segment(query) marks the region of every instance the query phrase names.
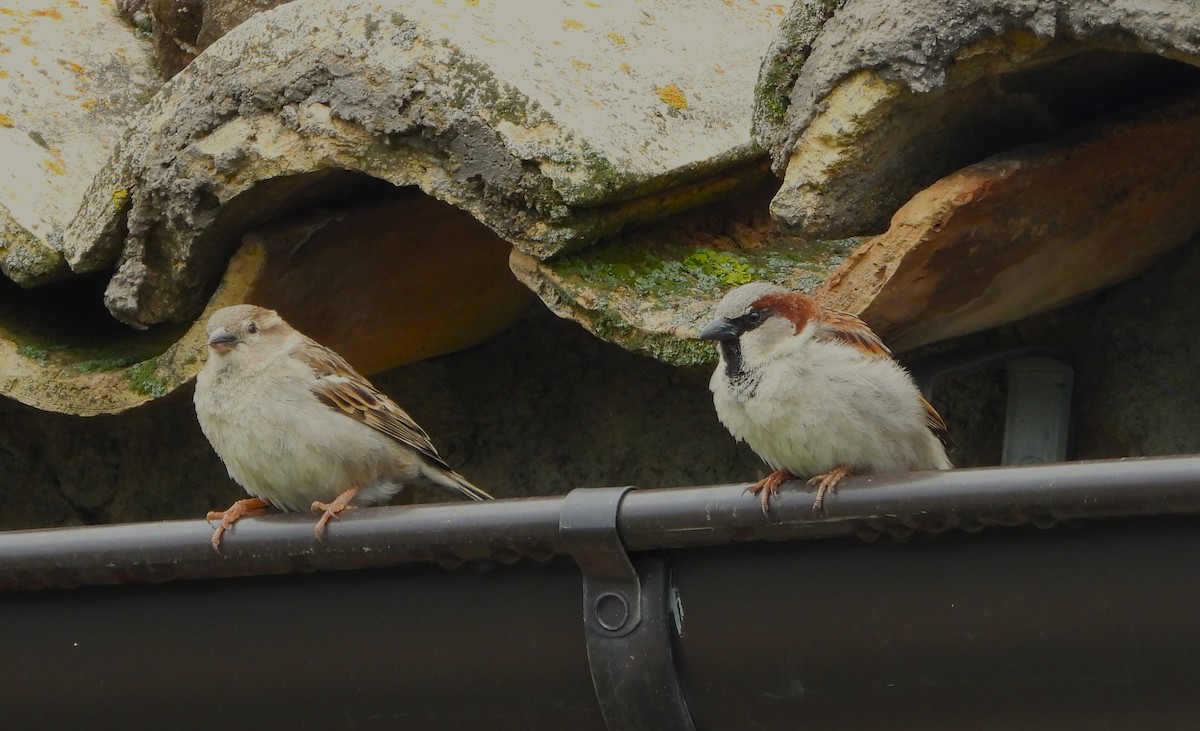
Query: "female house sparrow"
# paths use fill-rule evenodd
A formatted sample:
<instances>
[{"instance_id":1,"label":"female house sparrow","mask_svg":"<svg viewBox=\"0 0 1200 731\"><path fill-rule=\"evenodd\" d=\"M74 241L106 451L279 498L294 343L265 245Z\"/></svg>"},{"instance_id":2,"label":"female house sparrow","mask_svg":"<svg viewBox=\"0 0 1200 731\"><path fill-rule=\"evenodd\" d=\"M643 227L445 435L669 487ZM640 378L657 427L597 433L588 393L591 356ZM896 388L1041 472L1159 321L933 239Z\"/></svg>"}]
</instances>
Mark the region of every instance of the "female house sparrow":
<instances>
[{"instance_id":1,"label":"female house sparrow","mask_svg":"<svg viewBox=\"0 0 1200 731\"><path fill-rule=\"evenodd\" d=\"M738 441L745 441L774 471L749 489L760 496L764 513L781 483L796 476L812 476L808 483L818 485L813 510L820 514L825 497L849 473L952 468L947 452L951 445L945 422L920 393L908 372L891 358L889 350L863 322L853 315L824 308L809 296L756 281L739 287L726 294L715 309L716 318L700 331L699 338L717 341L721 358L709 384L719 419Z\"/></svg>"},{"instance_id":2,"label":"female house sparrow","mask_svg":"<svg viewBox=\"0 0 1200 731\"><path fill-rule=\"evenodd\" d=\"M319 540L328 521L344 509L387 501L406 485L434 486L477 501L492 498L452 469L439 455L425 431L403 410L332 351L293 329L274 311L251 305L237 305L214 312L207 325L209 357L197 377L194 402L201 429L234 478L253 498L239 500L226 511L208 513L208 520L220 519L211 541L218 553L222 536L240 517L264 514L269 505L285 511L324 511L314 530Z\"/></svg>"}]
</instances>

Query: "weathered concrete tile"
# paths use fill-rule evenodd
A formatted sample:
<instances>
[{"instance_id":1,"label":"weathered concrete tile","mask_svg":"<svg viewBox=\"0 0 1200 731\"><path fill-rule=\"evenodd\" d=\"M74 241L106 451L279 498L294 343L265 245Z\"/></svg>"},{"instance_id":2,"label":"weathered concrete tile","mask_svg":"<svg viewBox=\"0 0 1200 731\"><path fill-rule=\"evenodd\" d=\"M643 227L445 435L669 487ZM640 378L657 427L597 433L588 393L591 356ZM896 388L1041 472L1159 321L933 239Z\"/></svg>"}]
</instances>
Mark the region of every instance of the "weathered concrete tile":
<instances>
[{"instance_id":1,"label":"weathered concrete tile","mask_svg":"<svg viewBox=\"0 0 1200 731\"><path fill-rule=\"evenodd\" d=\"M889 231L864 243L818 292L824 302L861 315L882 336L900 350L985 329L1061 306L1146 271L1162 254L1192 239L1200 228L1200 96L1193 92L1173 101L1139 109L1121 119L1078 130L1060 141L1018 148L955 172L917 194L894 215Z\"/></svg>"},{"instance_id":2,"label":"weathered concrete tile","mask_svg":"<svg viewBox=\"0 0 1200 731\"><path fill-rule=\"evenodd\" d=\"M10 279L28 287L67 275L62 254L66 228L78 210L92 177L102 168L136 110L157 90L160 80L154 70L146 41L135 36L134 29L120 21L111 6L100 2L79 3L68 0L8 0L0 10L0 267Z\"/></svg>"}]
</instances>

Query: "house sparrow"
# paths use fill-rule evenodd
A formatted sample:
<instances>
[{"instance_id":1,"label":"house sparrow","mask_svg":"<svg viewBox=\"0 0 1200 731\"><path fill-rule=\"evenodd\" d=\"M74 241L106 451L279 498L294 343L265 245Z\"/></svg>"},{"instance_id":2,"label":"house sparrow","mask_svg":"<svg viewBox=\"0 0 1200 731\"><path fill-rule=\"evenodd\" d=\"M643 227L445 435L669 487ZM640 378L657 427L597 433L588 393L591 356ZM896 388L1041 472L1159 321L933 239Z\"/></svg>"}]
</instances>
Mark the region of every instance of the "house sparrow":
<instances>
[{"instance_id":1,"label":"house sparrow","mask_svg":"<svg viewBox=\"0 0 1200 731\"><path fill-rule=\"evenodd\" d=\"M738 441L744 441L775 471L748 489L760 495L764 514L781 483L796 476L812 476L808 483L817 487L813 510L820 515L826 496L850 473L952 468L947 452L952 446L944 421L920 393L909 373L891 358L890 351L863 321L852 315L823 307L810 296L757 281L729 291L715 308L716 318L701 330L698 337L717 341L720 358L710 383L718 418Z\"/></svg>"},{"instance_id":2,"label":"house sparrow","mask_svg":"<svg viewBox=\"0 0 1200 731\"><path fill-rule=\"evenodd\" d=\"M232 476L253 498L240 500L225 511L208 513L207 520L221 520L211 540L218 553L222 536L240 517L263 514L271 506L286 511L312 510L324 512L314 530L320 540L327 522L348 508L385 502L407 485L433 486L477 501L492 497L469 482L441 458L424 430L403 410L332 351L293 329L274 311L251 305L239 305L218 310L207 323L209 357L197 377L194 401L200 427Z\"/></svg>"}]
</instances>

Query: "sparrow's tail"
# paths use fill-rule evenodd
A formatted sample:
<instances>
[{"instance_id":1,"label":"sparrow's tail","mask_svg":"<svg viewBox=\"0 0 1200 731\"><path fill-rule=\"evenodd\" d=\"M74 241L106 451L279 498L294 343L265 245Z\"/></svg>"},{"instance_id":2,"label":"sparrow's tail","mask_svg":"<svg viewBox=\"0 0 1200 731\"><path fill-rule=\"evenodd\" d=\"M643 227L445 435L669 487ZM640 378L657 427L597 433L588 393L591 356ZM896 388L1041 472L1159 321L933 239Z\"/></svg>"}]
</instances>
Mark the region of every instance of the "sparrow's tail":
<instances>
[{"instance_id":1,"label":"sparrow's tail","mask_svg":"<svg viewBox=\"0 0 1200 731\"><path fill-rule=\"evenodd\" d=\"M439 486L456 493L468 499L477 501L490 500L494 499L491 495L474 485L461 475L452 469L439 471L435 478Z\"/></svg>"}]
</instances>

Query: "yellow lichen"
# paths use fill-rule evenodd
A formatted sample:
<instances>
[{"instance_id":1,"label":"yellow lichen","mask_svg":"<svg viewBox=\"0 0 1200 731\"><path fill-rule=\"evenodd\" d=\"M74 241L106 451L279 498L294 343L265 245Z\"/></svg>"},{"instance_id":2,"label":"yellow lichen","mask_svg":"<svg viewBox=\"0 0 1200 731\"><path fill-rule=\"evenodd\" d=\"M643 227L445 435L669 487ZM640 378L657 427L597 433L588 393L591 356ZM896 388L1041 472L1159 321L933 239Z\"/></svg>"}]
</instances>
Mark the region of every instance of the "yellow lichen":
<instances>
[{"instance_id":1,"label":"yellow lichen","mask_svg":"<svg viewBox=\"0 0 1200 731\"><path fill-rule=\"evenodd\" d=\"M0 113L0 128L11 128L15 126L14 122L10 116L6 114Z\"/></svg>"},{"instance_id":2,"label":"yellow lichen","mask_svg":"<svg viewBox=\"0 0 1200 731\"><path fill-rule=\"evenodd\" d=\"M45 159L43 162L50 171L58 175L66 175L66 164L60 159Z\"/></svg>"},{"instance_id":3,"label":"yellow lichen","mask_svg":"<svg viewBox=\"0 0 1200 731\"><path fill-rule=\"evenodd\" d=\"M86 77L86 73L84 67L76 63L61 59L58 61L62 66L78 76Z\"/></svg>"},{"instance_id":4,"label":"yellow lichen","mask_svg":"<svg viewBox=\"0 0 1200 731\"><path fill-rule=\"evenodd\" d=\"M627 62L623 62L619 64L619 69L623 72L627 74L632 74L633 70L631 66Z\"/></svg>"},{"instance_id":5,"label":"yellow lichen","mask_svg":"<svg viewBox=\"0 0 1200 731\"><path fill-rule=\"evenodd\" d=\"M573 67L579 70L582 70L591 68L591 64L587 62L577 59L572 59L571 63Z\"/></svg>"},{"instance_id":6,"label":"yellow lichen","mask_svg":"<svg viewBox=\"0 0 1200 731\"><path fill-rule=\"evenodd\" d=\"M62 18L61 12L56 9L50 8L52 9L38 10L33 10L30 14L34 16L38 16L49 17L54 19L61 20Z\"/></svg>"},{"instance_id":7,"label":"yellow lichen","mask_svg":"<svg viewBox=\"0 0 1200 731\"><path fill-rule=\"evenodd\" d=\"M673 108L677 110L682 110L687 108L688 104L686 96L682 90L675 84L667 84L669 85L657 87L656 92L661 101Z\"/></svg>"},{"instance_id":8,"label":"yellow lichen","mask_svg":"<svg viewBox=\"0 0 1200 731\"><path fill-rule=\"evenodd\" d=\"M584 5L585 5L591 8L599 8L601 7L600 3L589 1L591 0L585 0Z\"/></svg>"},{"instance_id":9,"label":"yellow lichen","mask_svg":"<svg viewBox=\"0 0 1200 731\"><path fill-rule=\"evenodd\" d=\"M614 32L608 32L605 36L613 45L623 47L627 45L627 42L624 36Z\"/></svg>"},{"instance_id":10,"label":"yellow lichen","mask_svg":"<svg viewBox=\"0 0 1200 731\"><path fill-rule=\"evenodd\" d=\"M114 210L114 212L118 213L124 209L130 195L128 190L124 188L115 188L112 192L111 198Z\"/></svg>"},{"instance_id":11,"label":"yellow lichen","mask_svg":"<svg viewBox=\"0 0 1200 731\"><path fill-rule=\"evenodd\" d=\"M584 24L577 20L571 19L565 19L562 24L564 30L579 30L585 28Z\"/></svg>"}]
</instances>

